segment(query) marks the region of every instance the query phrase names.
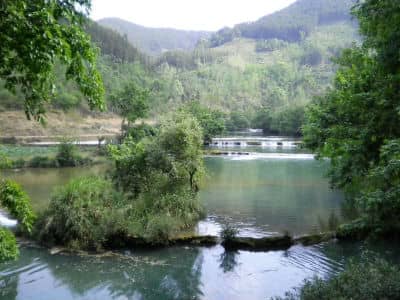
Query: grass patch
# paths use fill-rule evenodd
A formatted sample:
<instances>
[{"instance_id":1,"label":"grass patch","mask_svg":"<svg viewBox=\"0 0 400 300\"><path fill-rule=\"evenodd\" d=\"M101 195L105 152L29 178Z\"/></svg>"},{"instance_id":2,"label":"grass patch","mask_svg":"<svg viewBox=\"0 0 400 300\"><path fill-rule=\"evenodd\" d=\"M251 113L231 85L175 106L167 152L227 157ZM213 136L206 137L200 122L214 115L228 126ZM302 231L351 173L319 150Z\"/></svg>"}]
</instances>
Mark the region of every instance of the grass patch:
<instances>
[{"instance_id":1,"label":"grass patch","mask_svg":"<svg viewBox=\"0 0 400 300\"><path fill-rule=\"evenodd\" d=\"M44 147L34 146L28 146L8 145L2 145L2 150L6 156L10 159L14 161L22 159L27 160L31 159L36 156L55 156L57 152L57 147L55 146Z\"/></svg>"},{"instance_id":2,"label":"grass patch","mask_svg":"<svg viewBox=\"0 0 400 300\"><path fill-rule=\"evenodd\" d=\"M99 149L94 147L78 147L69 143L63 143L58 146L41 147L31 146L2 145L1 149L3 154L9 159L9 164L0 166L0 168L48 168L71 167L89 165L101 160L102 153L100 153Z\"/></svg>"},{"instance_id":3,"label":"grass patch","mask_svg":"<svg viewBox=\"0 0 400 300\"><path fill-rule=\"evenodd\" d=\"M49 207L36 224L35 236L43 243L49 245L64 245L73 249L99 250L106 241L108 237L120 231L126 219L125 210L121 209L123 202L123 197L112 188L112 184L108 181L98 177L86 177L73 180L65 186L58 188L52 198Z\"/></svg>"}]
</instances>

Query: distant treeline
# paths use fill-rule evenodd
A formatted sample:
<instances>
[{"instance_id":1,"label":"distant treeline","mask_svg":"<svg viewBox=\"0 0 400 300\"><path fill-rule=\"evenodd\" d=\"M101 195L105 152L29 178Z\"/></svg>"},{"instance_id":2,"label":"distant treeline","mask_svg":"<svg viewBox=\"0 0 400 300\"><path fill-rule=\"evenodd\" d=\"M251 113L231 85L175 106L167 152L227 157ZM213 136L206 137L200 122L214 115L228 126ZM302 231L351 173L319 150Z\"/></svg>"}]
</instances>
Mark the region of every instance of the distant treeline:
<instances>
[{"instance_id":1,"label":"distant treeline","mask_svg":"<svg viewBox=\"0 0 400 300\"><path fill-rule=\"evenodd\" d=\"M88 19L85 30L89 34L91 38L93 43L97 45L101 50L102 54L112 57L115 61L122 62L146 61L146 56L142 53L129 42L126 35L122 35L115 31L111 29L102 26Z\"/></svg>"},{"instance_id":2,"label":"distant treeline","mask_svg":"<svg viewBox=\"0 0 400 300\"><path fill-rule=\"evenodd\" d=\"M350 11L351 7L355 4L355 0L299 0L287 8L271 15L265 16L254 22L243 23L237 25L232 28L224 28L212 35L209 41L211 47L216 47L233 40L234 38L239 37L264 40L271 39L278 39L289 42L297 42L308 36L313 29L317 26L339 21L347 20L351 20Z\"/></svg>"},{"instance_id":3,"label":"distant treeline","mask_svg":"<svg viewBox=\"0 0 400 300\"><path fill-rule=\"evenodd\" d=\"M189 51L194 49L198 41L204 38L208 38L211 33L206 31L190 31L167 28L151 28L142 26L117 18L107 18L98 21L100 25L113 29L123 35L126 35L128 41L143 51L151 55L156 56L161 54L166 51L177 50L177 49Z\"/></svg>"}]
</instances>

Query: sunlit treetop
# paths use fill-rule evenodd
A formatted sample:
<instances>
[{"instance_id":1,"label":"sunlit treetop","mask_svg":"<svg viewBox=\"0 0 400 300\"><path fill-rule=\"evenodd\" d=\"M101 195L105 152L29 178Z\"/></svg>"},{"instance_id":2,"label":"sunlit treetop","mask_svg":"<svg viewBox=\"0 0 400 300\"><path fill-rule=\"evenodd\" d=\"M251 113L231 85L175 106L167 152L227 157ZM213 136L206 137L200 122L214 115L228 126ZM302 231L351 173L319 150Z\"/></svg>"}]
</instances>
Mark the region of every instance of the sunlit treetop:
<instances>
[{"instance_id":1,"label":"sunlit treetop","mask_svg":"<svg viewBox=\"0 0 400 300\"><path fill-rule=\"evenodd\" d=\"M90 10L90 0L1 0L0 5L0 78L4 80L6 88L13 92L19 89L25 97L24 107L27 118L42 121L45 111L45 105L52 98L55 89L53 72L55 64L60 62L66 66L66 79L73 79L87 100L91 109L104 109L104 89L101 77L96 68L97 49L93 47L87 34L83 31L82 27Z\"/></svg>"}]
</instances>

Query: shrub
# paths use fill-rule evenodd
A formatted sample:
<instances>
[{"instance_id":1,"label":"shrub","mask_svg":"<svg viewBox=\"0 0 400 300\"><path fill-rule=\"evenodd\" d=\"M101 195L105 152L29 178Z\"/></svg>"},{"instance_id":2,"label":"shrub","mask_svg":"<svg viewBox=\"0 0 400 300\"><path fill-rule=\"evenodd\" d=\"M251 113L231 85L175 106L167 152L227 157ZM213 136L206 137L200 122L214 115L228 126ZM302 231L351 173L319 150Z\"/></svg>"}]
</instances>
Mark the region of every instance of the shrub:
<instances>
[{"instance_id":1,"label":"shrub","mask_svg":"<svg viewBox=\"0 0 400 300\"><path fill-rule=\"evenodd\" d=\"M228 131L242 130L247 129L250 127L250 122L248 118L242 113L236 112L232 112L229 119L226 123L226 127Z\"/></svg>"},{"instance_id":2,"label":"shrub","mask_svg":"<svg viewBox=\"0 0 400 300\"><path fill-rule=\"evenodd\" d=\"M187 104L181 108L182 111L186 111L195 117L198 121L203 130L204 136L204 142L207 143L211 142L212 138L218 135L221 135L225 130L225 115L222 111L211 109L205 106L201 105L199 101L192 101Z\"/></svg>"},{"instance_id":3,"label":"shrub","mask_svg":"<svg viewBox=\"0 0 400 300\"><path fill-rule=\"evenodd\" d=\"M20 158L16 160L13 160L12 163L12 168L22 168L26 166L26 161L24 159Z\"/></svg>"},{"instance_id":4,"label":"shrub","mask_svg":"<svg viewBox=\"0 0 400 300\"><path fill-rule=\"evenodd\" d=\"M189 190L182 190L164 194L159 194L159 189L155 187L154 191L143 194L137 199L133 203L129 213L129 227L135 229L128 232L134 236L144 237L149 242L155 244L167 244L169 239L175 235L181 230L191 228L198 220L204 216L203 209L199 203L197 195ZM131 226L135 224L137 226Z\"/></svg>"},{"instance_id":5,"label":"shrub","mask_svg":"<svg viewBox=\"0 0 400 300\"><path fill-rule=\"evenodd\" d=\"M133 138L127 138L120 147L111 145L109 148L111 155L115 162L116 168L114 175L114 181L118 187L131 194L131 198L136 198L142 193L152 190L157 190L157 197L166 193L172 193L184 187L190 187L191 191L196 191L203 171L202 147L203 143L202 138L202 131L200 126L195 118L188 114L182 112L168 119L164 120L161 125L159 131L155 137L148 137L139 142L135 142Z\"/></svg>"},{"instance_id":6,"label":"shrub","mask_svg":"<svg viewBox=\"0 0 400 300\"><path fill-rule=\"evenodd\" d=\"M326 281L318 278L306 281L304 286L295 292L288 293L284 299L298 299L311 300L330 299L334 300L339 299L367 300L380 299L400 299L400 269L396 266L391 265L386 261L380 258L373 258L368 254L363 256L362 262L351 262L349 265L341 274Z\"/></svg>"},{"instance_id":7,"label":"shrub","mask_svg":"<svg viewBox=\"0 0 400 300\"><path fill-rule=\"evenodd\" d=\"M228 224L224 224L220 233L221 238L223 242L230 241L234 239L237 235L239 232L239 230Z\"/></svg>"},{"instance_id":8,"label":"shrub","mask_svg":"<svg viewBox=\"0 0 400 300\"><path fill-rule=\"evenodd\" d=\"M35 221L36 217L32 210L29 197L23 190L20 185L10 180L5 180L0 183L0 205L8 210L11 216L17 219L22 226L24 230L30 232Z\"/></svg>"},{"instance_id":9,"label":"shrub","mask_svg":"<svg viewBox=\"0 0 400 300\"><path fill-rule=\"evenodd\" d=\"M360 240L364 239L369 236L372 230L372 228L362 219L358 219L348 224L343 224L338 227L336 234L337 238L343 240L348 240L352 241L356 240Z\"/></svg>"},{"instance_id":10,"label":"shrub","mask_svg":"<svg viewBox=\"0 0 400 300\"><path fill-rule=\"evenodd\" d=\"M34 156L28 163L28 167L35 168L44 168L55 167L55 160L50 158L46 156Z\"/></svg>"},{"instance_id":11,"label":"shrub","mask_svg":"<svg viewBox=\"0 0 400 300\"><path fill-rule=\"evenodd\" d=\"M75 166L79 165L79 157L76 150L76 146L73 144L69 142L64 141L59 144L58 148L58 152L55 159L58 165L61 167Z\"/></svg>"},{"instance_id":12,"label":"shrub","mask_svg":"<svg viewBox=\"0 0 400 300\"><path fill-rule=\"evenodd\" d=\"M0 169L7 168L9 168L12 164L12 163L5 153L1 146L0 147Z\"/></svg>"},{"instance_id":13,"label":"shrub","mask_svg":"<svg viewBox=\"0 0 400 300\"><path fill-rule=\"evenodd\" d=\"M120 230L118 220L124 220L123 199L121 195L113 190L110 182L98 177L85 177L73 180L65 186L58 189L52 197L49 207L38 223L37 230L37 234L40 241L47 244L59 244L74 248L93 250L101 248L109 236Z\"/></svg>"},{"instance_id":14,"label":"shrub","mask_svg":"<svg viewBox=\"0 0 400 300\"><path fill-rule=\"evenodd\" d=\"M145 230L144 235L145 239L154 244L167 244L169 239L175 235L179 229L178 220L170 216L162 215L155 215L150 217Z\"/></svg>"},{"instance_id":15,"label":"shrub","mask_svg":"<svg viewBox=\"0 0 400 300\"><path fill-rule=\"evenodd\" d=\"M12 232L6 229L2 228L0 228L0 262L2 262L6 260L16 259L18 255L18 249L15 237Z\"/></svg>"}]
</instances>

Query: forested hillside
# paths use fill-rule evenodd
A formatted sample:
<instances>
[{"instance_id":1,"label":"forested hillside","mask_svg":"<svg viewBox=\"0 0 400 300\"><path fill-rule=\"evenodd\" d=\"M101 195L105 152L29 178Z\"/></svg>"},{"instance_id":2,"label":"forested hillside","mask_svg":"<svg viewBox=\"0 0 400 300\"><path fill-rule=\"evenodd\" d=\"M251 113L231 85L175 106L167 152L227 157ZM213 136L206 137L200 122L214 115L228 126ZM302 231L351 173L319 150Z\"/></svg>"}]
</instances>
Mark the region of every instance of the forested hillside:
<instances>
[{"instance_id":1,"label":"forested hillside","mask_svg":"<svg viewBox=\"0 0 400 300\"><path fill-rule=\"evenodd\" d=\"M231 41L235 38L241 37L260 40L277 39L289 42L298 42L309 36L318 26L344 21L351 21L350 10L357 0L328 0L324 1L318 0L298 0L287 8L273 14L265 16L254 22L243 23L237 25L232 28L223 28L212 36L209 41L211 47L215 47Z\"/></svg>"},{"instance_id":2,"label":"forested hillside","mask_svg":"<svg viewBox=\"0 0 400 300\"><path fill-rule=\"evenodd\" d=\"M149 57L141 52L129 43L126 38L115 31L104 27L92 21L88 20L85 29L91 39L93 44L98 47L100 54L98 58L98 68L102 76L106 90L106 99L123 85L127 81L134 81L139 85L147 85L143 82L150 76L150 66ZM55 75L57 79L53 98L48 102L48 106L57 109L66 110L79 108L81 112L89 112L88 107L81 93L74 82L65 80L65 68L60 64L56 65ZM3 85L0 81L1 86L0 91L0 111L15 110L19 110L23 109L23 98L21 94L17 89L15 95L3 87ZM112 109L112 105L108 102L108 108Z\"/></svg>"},{"instance_id":3,"label":"forested hillside","mask_svg":"<svg viewBox=\"0 0 400 300\"><path fill-rule=\"evenodd\" d=\"M117 18L106 18L98 21L98 23L106 27L114 29L122 35L126 36L131 43L146 53L153 55L157 55L163 52L173 50L193 50L200 39L209 37L208 36L212 33L204 31L189 31L164 28L151 28L142 26Z\"/></svg>"},{"instance_id":4,"label":"forested hillside","mask_svg":"<svg viewBox=\"0 0 400 300\"><path fill-rule=\"evenodd\" d=\"M91 21L86 25L86 31L91 37L93 43L99 47L100 54L98 66L104 81L108 111L116 111L111 97L130 82L149 92L149 117L156 120L163 112L178 108L189 102L196 101L206 107L219 111L225 115L227 129L236 129L250 126L263 128L268 132L280 134L299 134L303 120L305 104L309 103L315 95L319 95L331 84L335 68L331 58L338 57L342 49L359 40L356 23L350 19L349 13L353 0L300 0L287 8L252 23L240 24L231 29L225 29L207 39L208 32L186 32L166 29L162 30L145 28L117 19L105 19L100 24L112 23L116 30L110 29ZM58 84L51 104L53 108L67 110L78 107L81 112L89 111L82 96L74 84L66 81L64 77L65 70L58 66L56 74ZM0 110L23 109L22 100L19 94L13 95L5 89L0 89ZM134 44L145 42L150 52L142 52ZM159 52L168 48L172 49L181 48L186 50L167 51L155 57L147 54ZM219 39L223 32L235 32L228 38ZM118 30L127 34L121 35ZM151 48L151 43L156 46Z\"/></svg>"}]
</instances>

